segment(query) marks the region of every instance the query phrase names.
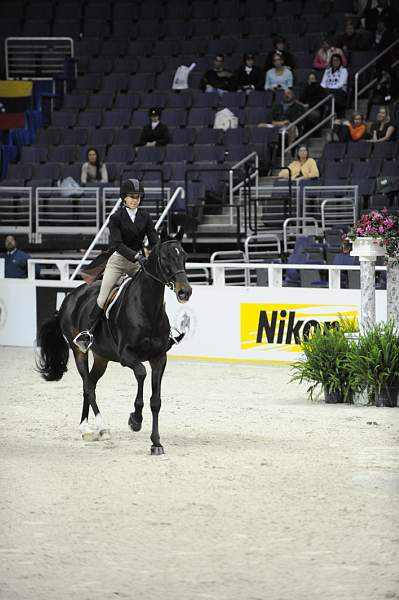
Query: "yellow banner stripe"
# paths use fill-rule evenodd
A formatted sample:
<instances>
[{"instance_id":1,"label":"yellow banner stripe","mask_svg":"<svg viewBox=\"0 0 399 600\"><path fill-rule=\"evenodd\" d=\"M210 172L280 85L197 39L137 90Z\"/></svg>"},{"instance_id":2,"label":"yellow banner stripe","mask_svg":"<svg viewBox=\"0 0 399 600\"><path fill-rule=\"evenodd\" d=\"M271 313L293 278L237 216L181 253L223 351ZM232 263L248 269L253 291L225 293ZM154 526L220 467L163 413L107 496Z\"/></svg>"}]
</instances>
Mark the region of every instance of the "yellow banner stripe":
<instances>
[{"instance_id":1,"label":"yellow banner stripe","mask_svg":"<svg viewBox=\"0 0 399 600\"><path fill-rule=\"evenodd\" d=\"M28 97L32 95L32 81L14 81L0 80L0 97L6 98L23 97Z\"/></svg>"}]
</instances>

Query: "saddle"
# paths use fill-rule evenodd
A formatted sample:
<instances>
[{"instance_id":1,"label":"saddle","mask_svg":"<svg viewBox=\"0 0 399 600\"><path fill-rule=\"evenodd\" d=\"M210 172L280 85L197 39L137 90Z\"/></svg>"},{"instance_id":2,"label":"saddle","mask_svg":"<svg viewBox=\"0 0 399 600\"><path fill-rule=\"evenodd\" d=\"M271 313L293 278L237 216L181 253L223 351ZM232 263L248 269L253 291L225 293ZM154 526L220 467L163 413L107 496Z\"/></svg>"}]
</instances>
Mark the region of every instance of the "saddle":
<instances>
[{"instance_id":1,"label":"saddle","mask_svg":"<svg viewBox=\"0 0 399 600\"><path fill-rule=\"evenodd\" d=\"M121 295L123 291L129 284L132 281L133 277L125 275L120 278L115 287L112 288L105 303L103 310L107 319L109 319L109 315L112 308L115 304Z\"/></svg>"}]
</instances>

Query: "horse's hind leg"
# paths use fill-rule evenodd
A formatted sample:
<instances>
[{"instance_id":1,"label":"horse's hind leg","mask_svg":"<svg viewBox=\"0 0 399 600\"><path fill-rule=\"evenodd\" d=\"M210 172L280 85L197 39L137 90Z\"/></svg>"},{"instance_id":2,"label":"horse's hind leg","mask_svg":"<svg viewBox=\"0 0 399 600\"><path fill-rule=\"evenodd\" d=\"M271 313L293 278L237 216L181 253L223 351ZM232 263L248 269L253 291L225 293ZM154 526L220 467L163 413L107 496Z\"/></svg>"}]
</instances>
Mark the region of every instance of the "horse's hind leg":
<instances>
[{"instance_id":1,"label":"horse's hind leg","mask_svg":"<svg viewBox=\"0 0 399 600\"><path fill-rule=\"evenodd\" d=\"M138 384L137 392L134 404L135 411L130 414L129 418L128 423L131 429L136 432L141 430L142 423L143 417L142 418L143 402L143 393L144 381L146 377L146 368L142 363L138 363L132 367Z\"/></svg>"},{"instance_id":2,"label":"horse's hind leg","mask_svg":"<svg viewBox=\"0 0 399 600\"><path fill-rule=\"evenodd\" d=\"M101 415L96 402L95 391L97 381L106 370L107 362L95 356L94 363L90 373L88 367L88 355L77 349L73 349L76 365L83 382L83 404L81 420L79 428L82 434L83 439L87 441L92 441L98 439L98 435L92 431L88 424L88 417L90 405L92 407L96 420L97 426L101 433L104 428Z\"/></svg>"},{"instance_id":3,"label":"horse's hind leg","mask_svg":"<svg viewBox=\"0 0 399 600\"><path fill-rule=\"evenodd\" d=\"M150 402L153 420L151 439L152 443L151 452L152 455L159 455L164 454L164 449L160 442L160 437L158 427L158 419L161 406L161 383L166 364L166 355L165 355L155 359L150 360L152 371L152 393Z\"/></svg>"}]
</instances>

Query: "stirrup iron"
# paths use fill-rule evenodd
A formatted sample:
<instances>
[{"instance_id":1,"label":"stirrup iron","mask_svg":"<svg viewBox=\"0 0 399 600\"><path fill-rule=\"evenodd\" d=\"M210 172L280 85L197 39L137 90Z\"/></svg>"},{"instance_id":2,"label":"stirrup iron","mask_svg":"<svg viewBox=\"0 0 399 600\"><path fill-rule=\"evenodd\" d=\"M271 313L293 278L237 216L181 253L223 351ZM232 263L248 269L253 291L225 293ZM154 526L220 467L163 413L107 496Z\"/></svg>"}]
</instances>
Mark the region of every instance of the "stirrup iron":
<instances>
[{"instance_id":1,"label":"stirrup iron","mask_svg":"<svg viewBox=\"0 0 399 600\"><path fill-rule=\"evenodd\" d=\"M77 336L73 339L73 341L78 348L84 353L87 353L89 349L93 343L93 335L90 330L84 330L80 332L79 332ZM88 341L83 340L86 337L88 337ZM84 338L80 340L81 336Z\"/></svg>"}]
</instances>

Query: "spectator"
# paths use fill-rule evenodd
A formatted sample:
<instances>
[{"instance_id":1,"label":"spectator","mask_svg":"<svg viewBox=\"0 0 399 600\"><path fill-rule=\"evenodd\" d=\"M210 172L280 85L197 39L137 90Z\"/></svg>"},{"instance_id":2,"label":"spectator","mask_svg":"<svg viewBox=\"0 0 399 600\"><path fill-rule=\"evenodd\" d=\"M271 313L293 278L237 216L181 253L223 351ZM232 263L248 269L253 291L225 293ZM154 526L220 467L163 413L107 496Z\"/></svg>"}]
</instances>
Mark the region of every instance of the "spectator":
<instances>
[{"instance_id":1,"label":"spectator","mask_svg":"<svg viewBox=\"0 0 399 600\"><path fill-rule=\"evenodd\" d=\"M27 278L27 262L31 257L30 255L17 248L16 240L13 235L8 235L5 240L5 246L6 252L3 256L5 259L5 278Z\"/></svg>"},{"instance_id":2,"label":"spectator","mask_svg":"<svg viewBox=\"0 0 399 600\"><path fill-rule=\"evenodd\" d=\"M298 119L306 110L304 106L295 99L294 92L290 89L285 90L282 103L274 105L272 109L272 125L278 127L286 128L291 123ZM298 136L299 132L298 127L295 126L290 128L287 133L288 145L291 145ZM265 126L265 124L260 124L260 126Z\"/></svg>"},{"instance_id":3,"label":"spectator","mask_svg":"<svg viewBox=\"0 0 399 600\"><path fill-rule=\"evenodd\" d=\"M98 151L94 148L89 148L87 152L87 162L83 163L81 170L81 184L84 185L94 183L108 183L108 174L106 164L100 162Z\"/></svg>"},{"instance_id":4,"label":"spectator","mask_svg":"<svg viewBox=\"0 0 399 600\"><path fill-rule=\"evenodd\" d=\"M334 96L335 100L336 112L338 117L342 117L346 107L347 101L347 93L348 73L347 69L343 66L342 59L339 54L333 54L331 58L331 66L325 70L321 83L321 86Z\"/></svg>"},{"instance_id":5,"label":"spectator","mask_svg":"<svg viewBox=\"0 0 399 600\"><path fill-rule=\"evenodd\" d=\"M200 89L207 92L217 91L221 93L228 91L236 91L233 73L225 68L224 57L222 53L215 56L213 64L213 68L206 72L200 82Z\"/></svg>"},{"instance_id":6,"label":"spectator","mask_svg":"<svg viewBox=\"0 0 399 600\"><path fill-rule=\"evenodd\" d=\"M313 60L313 68L317 70L321 70L326 69L330 65L332 56L336 54L340 56L343 65L346 66L347 62L346 56L341 48L337 48L332 45L328 38L324 38L322 42L321 46L317 52Z\"/></svg>"},{"instance_id":7,"label":"spectator","mask_svg":"<svg viewBox=\"0 0 399 600\"><path fill-rule=\"evenodd\" d=\"M164 146L170 143L170 134L167 126L160 121L161 113L157 107L152 107L148 112L150 123L144 127L141 133L139 141L139 146Z\"/></svg>"},{"instance_id":8,"label":"spectator","mask_svg":"<svg viewBox=\"0 0 399 600\"><path fill-rule=\"evenodd\" d=\"M262 90L263 85L263 74L261 68L255 65L255 58L253 53L246 53L243 57L243 64L235 73L235 80L238 91L242 91L249 92L253 90Z\"/></svg>"},{"instance_id":9,"label":"spectator","mask_svg":"<svg viewBox=\"0 0 399 600\"><path fill-rule=\"evenodd\" d=\"M291 70L285 66L283 60L280 56L276 54L273 59L273 63L274 67L268 70L266 74L265 82L264 87L265 90L274 90L281 89L286 90L293 86L293 76Z\"/></svg>"},{"instance_id":10,"label":"spectator","mask_svg":"<svg viewBox=\"0 0 399 600\"><path fill-rule=\"evenodd\" d=\"M390 30L388 30L386 23L381 17L377 22L376 30L374 36L372 47L374 49L379 53L380 53L393 43L394 38ZM385 56L378 62L384 64L388 59L389 61L389 56ZM390 51L386 54L390 55Z\"/></svg>"},{"instance_id":11,"label":"spectator","mask_svg":"<svg viewBox=\"0 0 399 600\"><path fill-rule=\"evenodd\" d=\"M392 97L393 89L392 91L393 85L392 76L390 71L388 67L383 67L380 72L377 76L377 82L371 92L369 97L368 104L368 109L367 114L369 115L371 108L372 104L382 104L391 102Z\"/></svg>"},{"instance_id":12,"label":"spectator","mask_svg":"<svg viewBox=\"0 0 399 600\"><path fill-rule=\"evenodd\" d=\"M377 114L376 121L372 125L370 129L370 133L371 139L365 141L373 143L379 143L388 141L393 139L396 129L395 125L391 122L389 112L387 107L382 106Z\"/></svg>"},{"instance_id":13,"label":"spectator","mask_svg":"<svg viewBox=\"0 0 399 600\"><path fill-rule=\"evenodd\" d=\"M365 21L365 27L368 31L375 32L378 20L382 19L387 25L388 23L393 29L399 25L397 10L390 4L389 0L377 0L376 5L373 6L375 0L368 0L368 1L363 13L363 17Z\"/></svg>"},{"instance_id":14,"label":"spectator","mask_svg":"<svg viewBox=\"0 0 399 600\"><path fill-rule=\"evenodd\" d=\"M331 135L331 141L346 142L350 141L355 142L364 140L367 132L367 127L364 121L364 116L360 113L355 113L353 116L351 121L347 120L335 120L334 126Z\"/></svg>"},{"instance_id":15,"label":"spectator","mask_svg":"<svg viewBox=\"0 0 399 600\"><path fill-rule=\"evenodd\" d=\"M307 83L303 89L300 99L300 101L305 107L307 109L311 108L317 104L326 97L326 92L324 88L322 88L317 79L317 74L313 71L311 71L308 76ZM315 125L322 120L325 111L323 106L322 106L312 112L307 118L307 128L311 129Z\"/></svg>"},{"instance_id":16,"label":"spectator","mask_svg":"<svg viewBox=\"0 0 399 600\"><path fill-rule=\"evenodd\" d=\"M296 66L294 57L286 48L286 43L283 37L277 37L274 41L273 46L273 50L269 52L266 58L264 66L264 70L267 71L274 67L273 60L275 55L280 56L286 66L293 70Z\"/></svg>"},{"instance_id":17,"label":"spectator","mask_svg":"<svg viewBox=\"0 0 399 600\"><path fill-rule=\"evenodd\" d=\"M346 57L349 57L351 52L365 49L365 41L363 37L360 33L356 31L353 23L350 19L346 23L344 33L338 36L337 41L337 46L342 49Z\"/></svg>"},{"instance_id":18,"label":"spectator","mask_svg":"<svg viewBox=\"0 0 399 600\"><path fill-rule=\"evenodd\" d=\"M296 159L287 166L291 173L291 178L297 181L303 179L313 179L319 177L319 171L315 160L309 156L309 148L304 144L300 144L297 149L296 155ZM288 169L282 169L279 173L279 177L289 178L289 175Z\"/></svg>"}]
</instances>

